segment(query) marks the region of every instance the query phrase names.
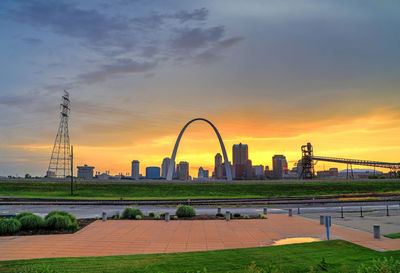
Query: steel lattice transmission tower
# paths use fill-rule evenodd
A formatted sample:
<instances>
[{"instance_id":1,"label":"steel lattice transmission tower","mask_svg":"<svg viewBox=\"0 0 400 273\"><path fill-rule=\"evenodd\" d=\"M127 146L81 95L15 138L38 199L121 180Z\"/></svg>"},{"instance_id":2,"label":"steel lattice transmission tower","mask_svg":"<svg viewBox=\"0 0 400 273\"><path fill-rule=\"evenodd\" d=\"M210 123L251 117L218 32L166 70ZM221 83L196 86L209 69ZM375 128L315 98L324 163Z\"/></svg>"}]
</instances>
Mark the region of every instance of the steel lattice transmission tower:
<instances>
[{"instance_id":1,"label":"steel lattice transmission tower","mask_svg":"<svg viewBox=\"0 0 400 273\"><path fill-rule=\"evenodd\" d=\"M70 141L68 127L68 122L70 110L69 105L70 105L69 94L67 91L64 91L64 95L62 97L62 102L60 105L60 121L58 131L55 140L47 173L46 177L65 178L71 175L71 166Z\"/></svg>"}]
</instances>

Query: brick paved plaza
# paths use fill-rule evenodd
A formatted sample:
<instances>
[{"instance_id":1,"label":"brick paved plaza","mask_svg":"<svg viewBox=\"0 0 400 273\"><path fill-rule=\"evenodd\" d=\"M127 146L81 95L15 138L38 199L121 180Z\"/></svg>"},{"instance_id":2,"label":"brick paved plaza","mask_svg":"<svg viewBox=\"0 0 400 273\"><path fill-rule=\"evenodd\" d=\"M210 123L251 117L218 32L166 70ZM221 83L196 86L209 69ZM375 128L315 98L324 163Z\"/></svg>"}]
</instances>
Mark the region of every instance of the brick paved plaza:
<instances>
[{"instance_id":1,"label":"brick paved plaza","mask_svg":"<svg viewBox=\"0 0 400 273\"><path fill-rule=\"evenodd\" d=\"M101 256L158 253L201 251L223 249L256 247L271 245L276 240L293 237L313 237L325 240L325 228L316 221L295 216L291 216L274 214L268 215L268 219L246 220L233 220L229 222L221 220L175 220L168 222L160 220L111 220L104 222L98 220L74 234L0 237L0 260L31 259L36 258ZM400 250L400 244L395 240L386 238L374 239L372 234L346 228L338 227L333 225L331 238L346 240L370 248L381 251L394 250Z\"/></svg>"}]
</instances>

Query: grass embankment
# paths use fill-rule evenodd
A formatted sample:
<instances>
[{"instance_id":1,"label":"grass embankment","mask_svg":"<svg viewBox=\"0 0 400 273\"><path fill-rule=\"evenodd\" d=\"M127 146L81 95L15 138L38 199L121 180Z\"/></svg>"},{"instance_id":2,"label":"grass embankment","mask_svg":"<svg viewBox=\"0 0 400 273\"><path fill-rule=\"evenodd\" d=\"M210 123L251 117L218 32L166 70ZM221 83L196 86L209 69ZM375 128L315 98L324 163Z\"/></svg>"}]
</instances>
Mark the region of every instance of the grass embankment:
<instances>
[{"instance_id":1,"label":"grass embankment","mask_svg":"<svg viewBox=\"0 0 400 273\"><path fill-rule=\"evenodd\" d=\"M121 198L146 199L215 198L263 197L295 197L340 194L369 193L400 192L400 181L394 181L336 182L314 183L276 183L254 184L216 184L149 184L143 183L139 184L129 183L77 183L74 197L70 197L70 184L67 182L10 182L0 182L0 196L29 197L55 198L98 199L117 199Z\"/></svg>"},{"instance_id":2,"label":"grass embankment","mask_svg":"<svg viewBox=\"0 0 400 273\"><path fill-rule=\"evenodd\" d=\"M393 239L400 239L400 232L398 233L396 233L384 235L384 237L390 238Z\"/></svg>"},{"instance_id":3,"label":"grass embankment","mask_svg":"<svg viewBox=\"0 0 400 273\"><path fill-rule=\"evenodd\" d=\"M355 272L361 264L370 264L374 259L389 258L400 259L400 251L379 252L343 241L325 241L313 243L267 247L200 252L119 256L72 258L61 258L26 260L6 261L0 262L0 272L7 272L135 272L320 272L320 266L324 266L328 272ZM251 270L254 265L258 268L266 271ZM271 268L275 271L267 271ZM324 257L325 263L321 262Z\"/></svg>"}]
</instances>

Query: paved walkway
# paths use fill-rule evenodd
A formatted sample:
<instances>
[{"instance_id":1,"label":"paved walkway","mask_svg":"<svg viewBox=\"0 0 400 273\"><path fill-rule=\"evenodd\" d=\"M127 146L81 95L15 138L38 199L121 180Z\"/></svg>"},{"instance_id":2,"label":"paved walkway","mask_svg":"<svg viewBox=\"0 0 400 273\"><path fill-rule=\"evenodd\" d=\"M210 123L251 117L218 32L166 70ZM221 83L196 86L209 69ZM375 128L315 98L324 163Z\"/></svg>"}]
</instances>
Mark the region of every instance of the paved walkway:
<instances>
[{"instance_id":1,"label":"paved walkway","mask_svg":"<svg viewBox=\"0 0 400 273\"><path fill-rule=\"evenodd\" d=\"M140 221L122 220L97 221L74 234L0 237L0 260L31 259L35 258L101 256L137 254L181 252L254 247L270 245L276 240L292 237L313 237L325 239L325 228L315 221L299 217L274 214L276 215L268 215L268 219L246 220L233 220L229 222L221 220L173 220L167 223L160 220L146 220ZM380 251L393 250L400 250L400 241L384 238L380 239L374 239L372 234L344 228L332 226L332 239L342 239Z\"/></svg>"}]
</instances>

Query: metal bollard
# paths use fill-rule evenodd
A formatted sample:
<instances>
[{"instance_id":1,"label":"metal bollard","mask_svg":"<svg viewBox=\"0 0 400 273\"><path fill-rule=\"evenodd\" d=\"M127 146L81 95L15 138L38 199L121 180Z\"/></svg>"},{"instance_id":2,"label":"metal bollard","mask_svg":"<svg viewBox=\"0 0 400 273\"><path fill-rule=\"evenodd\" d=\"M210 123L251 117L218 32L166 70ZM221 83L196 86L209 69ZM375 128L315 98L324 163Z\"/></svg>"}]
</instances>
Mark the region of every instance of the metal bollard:
<instances>
[{"instance_id":1,"label":"metal bollard","mask_svg":"<svg viewBox=\"0 0 400 273\"><path fill-rule=\"evenodd\" d=\"M226 211L226 221L230 221L230 211Z\"/></svg>"},{"instance_id":2,"label":"metal bollard","mask_svg":"<svg viewBox=\"0 0 400 273\"><path fill-rule=\"evenodd\" d=\"M324 216L322 215L320 215L320 225L324 225Z\"/></svg>"},{"instance_id":3,"label":"metal bollard","mask_svg":"<svg viewBox=\"0 0 400 273\"><path fill-rule=\"evenodd\" d=\"M289 209L288 212L288 216L290 216L291 218L292 214L292 209Z\"/></svg>"},{"instance_id":4,"label":"metal bollard","mask_svg":"<svg viewBox=\"0 0 400 273\"><path fill-rule=\"evenodd\" d=\"M170 216L168 212L166 212L165 215L165 221L168 222L170 221Z\"/></svg>"},{"instance_id":5,"label":"metal bollard","mask_svg":"<svg viewBox=\"0 0 400 273\"><path fill-rule=\"evenodd\" d=\"M298 207L298 209L297 214L301 214L300 211L300 207Z\"/></svg>"},{"instance_id":6,"label":"metal bollard","mask_svg":"<svg viewBox=\"0 0 400 273\"><path fill-rule=\"evenodd\" d=\"M386 206L387 214L385 215L390 216L389 213L389 206L388 205Z\"/></svg>"},{"instance_id":7,"label":"metal bollard","mask_svg":"<svg viewBox=\"0 0 400 273\"><path fill-rule=\"evenodd\" d=\"M106 221L107 220L106 213L107 212L103 212L102 215L102 221Z\"/></svg>"},{"instance_id":8,"label":"metal bollard","mask_svg":"<svg viewBox=\"0 0 400 273\"><path fill-rule=\"evenodd\" d=\"M330 238L330 232L331 220L331 216L325 216L324 218L326 230L327 239L329 242Z\"/></svg>"},{"instance_id":9,"label":"metal bollard","mask_svg":"<svg viewBox=\"0 0 400 273\"><path fill-rule=\"evenodd\" d=\"M267 208L265 206L263 209L263 214L266 215L267 213Z\"/></svg>"},{"instance_id":10,"label":"metal bollard","mask_svg":"<svg viewBox=\"0 0 400 273\"><path fill-rule=\"evenodd\" d=\"M221 208L219 208L221 207L217 208L217 214L221 214Z\"/></svg>"},{"instance_id":11,"label":"metal bollard","mask_svg":"<svg viewBox=\"0 0 400 273\"><path fill-rule=\"evenodd\" d=\"M341 218L344 218L343 212L344 214L343 210L343 207L341 207Z\"/></svg>"},{"instance_id":12,"label":"metal bollard","mask_svg":"<svg viewBox=\"0 0 400 273\"><path fill-rule=\"evenodd\" d=\"M360 217L363 217L363 214L362 207L360 207Z\"/></svg>"},{"instance_id":13,"label":"metal bollard","mask_svg":"<svg viewBox=\"0 0 400 273\"><path fill-rule=\"evenodd\" d=\"M380 225L374 225L373 228L374 238L376 239L380 239L381 236L380 231Z\"/></svg>"}]
</instances>

